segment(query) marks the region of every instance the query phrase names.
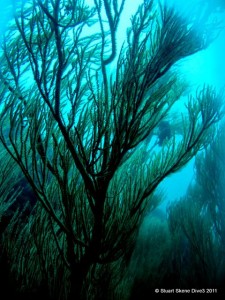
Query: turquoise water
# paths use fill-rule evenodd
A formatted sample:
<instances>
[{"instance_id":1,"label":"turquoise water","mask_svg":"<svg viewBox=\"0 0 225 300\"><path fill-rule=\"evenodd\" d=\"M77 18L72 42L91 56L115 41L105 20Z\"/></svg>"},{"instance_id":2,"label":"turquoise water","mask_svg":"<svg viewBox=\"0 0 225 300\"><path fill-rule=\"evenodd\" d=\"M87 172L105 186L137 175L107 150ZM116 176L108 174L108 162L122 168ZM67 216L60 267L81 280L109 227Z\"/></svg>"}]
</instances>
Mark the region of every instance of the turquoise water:
<instances>
[{"instance_id":1,"label":"turquoise water","mask_svg":"<svg viewBox=\"0 0 225 300\"><path fill-rule=\"evenodd\" d=\"M29 152L28 160L39 157L39 161L33 162L35 166L34 177L40 186L40 190L43 186L45 191L50 193L51 196L52 206L47 206L47 212L55 209L57 213L53 219L55 223L55 229L53 227L51 218L46 218L41 225L42 220L38 220L40 227L34 225L29 227L29 222L26 223L25 230L28 237L31 229L40 234L44 232L43 243L46 243L44 248L34 253L39 257L39 252L46 248L55 250L62 259L61 262L64 267L60 268L56 262L58 263L58 259L52 259L49 255L51 263L48 270L51 281L56 290L60 289L57 283L54 279L68 283L69 273L64 269L65 265L71 271L74 262L76 261L78 271L80 266L77 262L85 254L87 249L91 248L92 252L88 254L88 259L93 254L94 260L96 257L93 241L92 240L95 233L96 235L94 241L98 241L101 245L98 249L103 251L107 246L107 242L101 240L101 234L105 234L106 239L111 248L108 250L114 249L116 253L118 245L126 239L121 228L125 228L129 232L130 229L126 225L132 216L132 210L129 205L125 208L123 195L128 194L130 198L137 193L137 199L139 199L139 180L141 185L143 180L138 177L140 169L143 170L144 180L147 182L146 174L154 175L157 179L153 166L149 173L144 173L147 169L145 163L152 159L145 157L146 149L152 149L156 152L151 153L154 162L154 154L157 154L164 149L162 146L164 141L166 142L170 141L171 137L175 136L177 144L182 141L183 136L180 132L181 117L185 110L185 105L190 94L195 95L196 90L206 84L214 85L219 90L223 88L225 84L224 74L225 66L224 56L225 50L225 30L222 29L217 39L206 49L193 55L179 61L171 69L175 70L179 79L187 84L187 89L174 106L173 112L160 129L160 123L143 142L129 149L128 154L132 153L133 149L143 151L143 155L125 163L127 168L122 169L124 173L120 172L116 173L115 180L109 187L109 195L105 195L103 209L105 213L104 222L108 227L102 229L102 224L98 220L93 224L93 220L96 215L101 216L101 209L96 209L95 205L101 197L100 193L96 193L95 189L102 187L102 183L108 175L108 173L102 175L101 172L97 173L101 167L101 153L106 153L107 149L102 148L108 138L111 143L114 137L113 134L114 126L111 133L104 138L104 130L100 138L100 143L96 142L93 153L88 147L92 143L97 132L102 129L100 125L94 132L93 128L97 122L102 123L98 120L102 117L99 112L99 119L95 118L95 110L90 111L90 118L93 123L87 130L82 131L82 127L90 123L82 124L86 122L80 122L81 135L77 129L78 120L83 111L80 107L76 108L74 95L79 93L75 87L77 83L77 76L71 79L70 75L74 69L80 75L78 67L80 60L75 50L74 55L76 58L75 62L71 59L72 63L67 66L66 73L68 81L63 82L65 89L62 93L62 99L69 100L69 106L65 105L62 110L62 118L67 126L73 116L74 121L71 126L69 135L67 137L71 138L72 144L65 143L64 139L63 130L57 130L58 123L56 122L51 132L49 140L46 137L46 128L44 125L33 138L37 142L36 153L32 157L32 148ZM194 191L187 193L187 197L191 199L188 204L184 197L181 202L183 204L180 208L179 203L175 205L176 201L185 195L190 184L194 185L197 181L195 160L195 156L189 163L176 173L171 174L161 182L157 190L158 191L162 190L163 196L161 206L154 211L148 211L145 219L140 231L140 235L136 249L136 256L131 260L131 253L125 249L121 249L122 253L126 253L127 256L124 263L128 268L129 272L128 277L124 279L124 286L129 285L129 276L132 276L132 272L136 272L134 276L133 292L134 298L137 293L135 289L135 283L142 291L146 288L145 275L151 270L148 280L150 282L156 274L155 281L159 275L163 275L164 270L166 274L162 281L164 285L170 274L168 270L173 270L173 276L179 267L188 264L190 273L192 265L197 272L199 264L202 263L202 246L203 250L213 249L215 257L218 251L222 251L220 245L220 240L215 239L217 231L222 237L221 229L224 225L216 222L220 206L223 213L223 206L219 200L217 204L212 205L212 199L206 197L206 191L215 195L218 191L213 189L210 185L211 183L210 177L203 177L202 181L206 178L206 182L201 182ZM117 58L119 50L125 39L127 34L126 30L130 23L130 19L138 7L139 1L127 1L124 8L124 12L122 16L118 27ZM89 260L81 260L86 267L86 262L90 263L90 269L88 275L96 274L101 283L110 278L109 274L119 267L116 265L110 265L110 269L104 270L99 262L104 261L102 257L95 261L96 265L92 268L93 261ZM87 72L87 76L82 77L82 83L88 82L90 88L97 90L92 93L98 93L97 97L96 106L92 105L97 112L104 95L101 97L103 78L102 74L91 77L97 80L92 85L88 76L93 74L97 69L97 63L90 72ZM6 9L7 1L0 1L3 8L2 10L0 6L0 40L5 29L6 20L10 19L12 11ZM26 102L23 108L20 104L18 107L23 109L28 110L27 114L22 110L21 116L26 116L22 120L22 125L19 131L22 137L27 131L26 125L32 124L36 130L35 124L30 119L29 111ZM91 26L85 25L81 35L82 38L88 37L100 29L100 24ZM77 166L70 162L76 159L76 152L71 160L72 147L79 153L81 160L81 169L83 169L82 177L78 170ZM112 82L115 78L116 64L116 60L105 69ZM57 68L57 60L53 57L49 65L48 74L49 77ZM27 88L31 83L35 81L30 70L24 78L26 83L23 87ZM207 162L210 171L216 179L217 174L217 170L214 170L214 166L209 155ZM174 1L180 12L184 11L183 1ZM137 187L137 190L132 190L133 186L127 187L127 179L133 180ZM78 111L77 115L67 116L67 113L72 106ZM33 267L37 261L32 261L33 256L27 252L26 257ZM86 170L91 179L86 185L83 185L83 175L85 179ZM20 101L23 98L14 93L13 87L6 84L7 90L15 94ZM71 255L72 251L77 260L68 262L65 257ZM70 38L75 36L70 31L67 37L72 50L73 44ZM89 100L84 93L84 99L79 103L85 107ZM48 115L43 113L44 117L42 121L49 125L47 116L52 116L51 111ZM72 239L73 246L68 250L67 246L68 236ZM123 213L123 217L116 219L118 206ZM34 115L38 118L42 115L41 105ZM154 93L158 92L159 86L155 85L149 93ZM31 101L44 100L40 97L37 97L32 94ZM31 240L32 247L30 247L31 250L36 249L36 240ZM60 57L59 51L52 52L50 48L49 57L55 52L56 58ZM46 85L46 91L50 85L54 86L54 82L49 80ZM14 249L20 249L20 238L15 241L17 245ZM177 231L176 213L181 225ZM204 267L208 267L208 262L212 263L209 257L207 262L202 268L204 275ZM169 214L167 210L170 204L174 204L173 210L171 209ZM109 92L119 92L111 87L112 89L109 91L105 89L105 93ZM204 163L199 165L199 174L201 173ZM93 134L93 138L88 140L88 133ZM85 155L90 155L88 163L85 160ZM92 1L86 1L87 4L94 5L94 0ZM54 97L53 90L48 90L49 94ZM37 53L41 49L42 43L36 49ZM22 139L21 147L22 151L25 149ZM32 41L35 48L39 42ZM57 45L59 48L59 44L52 42L53 48ZM50 239L45 238L49 232L50 227ZM42 270L44 264L39 263L40 270ZM44 171L47 165L48 171L41 173L44 168ZM208 239L211 247L207 248L209 244L205 243ZM61 56L69 54L68 48L66 52ZM5 95L2 92L3 88L1 86L0 94ZM60 210L59 207L64 208L65 204L66 210ZM42 228L42 224L47 224L46 228ZM119 190L114 191L114 184ZM74 281L79 281L77 274ZM82 145L83 139L85 144L84 150ZM13 253L12 257L16 259L17 256ZM45 258L46 253L42 252L43 258ZM172 74L168 72L168 80ZM214 198L218 200L222 198L220 193L220 197ZM114 217L116 221L110 225ZM96 228L100 228L98 236ZM111 238L116 240L114 248L114 244ZM62 226L61 220L67 225ZM167 288L172 287L171 281ZM118 102L123 109L123 104L118 101ZM48 109L48 106L43 106L43 109ZM182 223L187 218L188 223ZM218 13L218 17L225 16ZM208 202L204 204L204 197ZM81 271L79 275L84 273L81 267ZM26 167L30 164L25 161ZM133 85L129 87L133 89L134 82L132 82ZM46 144L40 142L47 140ZM69 235L71 228L73 234ZM46 279L43 275L44 285ZM48 28L52 29L53 23ZM12 135L17 132L12 130ZM223 257L220 252L218 257ZM157 108L157 102L153 109ZM38 195L43 193L36 191ZM23 251L29 251L28 247ZM73 175L72 180L70 177L71 173ZM42 65L46 66L44 60ZM191 136L192 132L190 129L189 133ZM138 167L144 165L143 169ZM119 240L115 239L121 235ZM27 278L25 272L23 277ZM71 66L71 73L68 71ZM26 135L26 142L29 138ZM101 69L102 73L104 73L104 69ZM45 80L45 75L41 77ZM116 105L112 109L117 109ZM90 191L94 194L90 196ZM30 221L32 224L32 218L30 217ZM181 234L182 229L185 234ZM186 274L181 274L185 278ZM36 88L35 92L40 91ZM220 216L219 220L224 219ZM31 105L31 111L34 109ZM77 243L77 234L79 238ZM196 278L199 276L196 272ZM40 51L41 55L45 54ZM16 120L21 121L18 117ZM50 181L51 185L47 186ZM56 30L55 36L58 34ZM125 89L128 94L130 92ZM156 141L160 138L160 142ZM61 177L61 173L65 175ZM98 178L97 182L94 178ZM40 210L43 214L44 218L45 214ZM52 265L56 267L52 269ZM210 270L214 270L212 266ZM35 277L35 279L43 277ZM10 101L10 96L7 100ZM56 139L59 135L59 140ZM118 211L118 216L121 214ZM179 282L179 275L177 279ZM174 91L169 90L171 93ZM55 102L51 99L52 103ZM50 250L47 254L51 253ZM60 75L60 69L58 73ZM41 230L47 230L42 232ZM144 287L141 287L143 283ZM116 280L119 281L117 277Z\"/></svg>"},{"instance_id":2,"label":"turquoise water","mask_svg":"<svg viewBox=\"0 0 225 300\"><path fill-rule=\"evenodd\" d=\"M225 65L224 55L225 51L225 30L222 30L219 36L207 49L197 53L180 61L176 65L176 67L181 76L189 83L188 92L185 96L189 93L195 93L196 88L205 84L209 84L215 86L218 90L224 87L225 83L224 75ZM162 185L165 187L167 200L170 200L174 198L178 198L184 194L189 184L193 179L193 161L175 175L171 175L168 179L166 179ZM118 34L118 50L126 38L126 29L129 25L131 16L134 14L141 1L131 1L127 0L125 5L124 12L119 23ZM6 23L12 15L12 11L8 6L11 1L1 0L0 2L1 6L0 13L0 38L5 29ZM173 2L178 9L182 11L186 1L178 1L166 1L170 4ZM88 0L90 1L86 1L87 4L93 5L94 1ZM115 67L115 64L110 67L110 71L113 72ZM86 33L84 31L83 35L90 34L90 30ZM177 113L179 114L179 109L177 109Z\"/></svg>"}]
</instances>

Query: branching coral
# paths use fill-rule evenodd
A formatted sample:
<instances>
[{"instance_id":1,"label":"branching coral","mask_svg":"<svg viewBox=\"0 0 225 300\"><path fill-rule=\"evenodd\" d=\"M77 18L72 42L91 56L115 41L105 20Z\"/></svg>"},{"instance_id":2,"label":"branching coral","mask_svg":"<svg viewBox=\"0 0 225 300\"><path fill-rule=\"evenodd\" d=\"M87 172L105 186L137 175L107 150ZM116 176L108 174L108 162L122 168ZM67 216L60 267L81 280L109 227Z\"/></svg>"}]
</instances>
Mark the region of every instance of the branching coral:
<instances>
[{"instance_id":1,"label":"branching coral","mask_svg":"<svg viewBox=\"0 0 225 300\"><path fill-rule=\"evenodd\" d=\"M14 6L14 21L6 33L1 52L1 83L3 94L3 104L0 117L0 139L3 145L25 176L46 215L44 230L39 233L51 241L38 249L48 272L53 268L53 278L59 261L68 274L64 279L68 288L61 297L87 297L89 286L95 284L95 275L100 265L108 265L121 259L132 251L137 228L142 218L143 213L152 193L165 177L185 165L211 138L209 129L223 116L219 96L210 88L204 87L197 97L190 100L187 106L187 117L183 118L184 132L182 141L178 142L175 136L166 142L159 153L154 151L141 152L140 145L167 115L182 94L183 88L175 74L168 81L163 77L175 62L206 47L208 43L204 32L200 35L196 33L195 22L185 20L172 9L146 0L131 19L131 26L127 32L127 40L116 57L116 32L125 2L95 0L93 8L87 6L83 0L27 1ZM116 67L110 75L106 68L112 62L116 62ZM54 259L49 258L44 251L50 251L54 249ZM90 27L96 29L95 33L83 34ZM56 291L56 280L51 282L51 291ZM25 283L30 284L27 275L19 269L25 277ZM41 210L37 210L35 220L39 220ZM33 234L34 243L38 238L36 230ZM148 156L143 160L143 154Z\"/></svg>"}]
</instances>

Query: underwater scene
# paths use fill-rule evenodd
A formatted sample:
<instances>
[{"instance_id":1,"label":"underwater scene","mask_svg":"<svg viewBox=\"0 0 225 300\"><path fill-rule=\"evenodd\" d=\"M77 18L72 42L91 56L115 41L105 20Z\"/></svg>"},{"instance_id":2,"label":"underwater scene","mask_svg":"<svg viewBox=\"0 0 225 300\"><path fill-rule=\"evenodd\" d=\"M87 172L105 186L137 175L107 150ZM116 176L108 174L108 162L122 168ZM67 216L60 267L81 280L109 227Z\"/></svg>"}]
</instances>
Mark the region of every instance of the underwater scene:
<instances>
[{"instance_id":1,"label":"underwater scene","mask_svg":"<svg viewBox=\"0 0 225 300\"><path fill-rule=\"evenodd\" d=\"M163 295L225 295L225 58L225 0L0 0L0 230L0 299L93 300L126 300L149 299Z\"/></svg>"}]
</instances>

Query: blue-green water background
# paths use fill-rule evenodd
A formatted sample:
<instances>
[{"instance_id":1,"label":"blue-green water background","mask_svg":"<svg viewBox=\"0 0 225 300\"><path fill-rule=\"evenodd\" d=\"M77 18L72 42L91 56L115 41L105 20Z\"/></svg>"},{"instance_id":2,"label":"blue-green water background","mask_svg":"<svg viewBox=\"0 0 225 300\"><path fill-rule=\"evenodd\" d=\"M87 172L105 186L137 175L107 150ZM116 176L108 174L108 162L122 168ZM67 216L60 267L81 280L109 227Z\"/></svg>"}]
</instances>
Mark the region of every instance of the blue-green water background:
<instances>
[{"instance_id":1,"label":"blue-green water background","mask_svg":"<svg viewBox=\"0 0 225 300\"><path fill-rule=\"evenodd\" d=\"M209 84L215 86L218 90L222 89L225 85L225 29L223 29L217 39L206 49L180 61L177 63L177 67L181 75L188 81L190 86L189 91L190 93L194 93L199 86L203 86L205 84ZM180 197L185 194L188 186L194 179L194 158L182 170L164 180L160 187L163 187L165 198L163 205ZM130 23L130 18L135 12L139 4L142 3L142 0L126 0L125 6L120 23L117 35L118 41L118 49L126 37L126 30ZM8 7L11 2L17 0L0 0L0 40L1 40L8 20L12 17L13 13ZM170 5L173 1L178 10L182 11L187 3L187 1L181 0L166 0ZM86 0L87 4L92 4L94 0ZM189 0L194 4L201 0ZM225 19L225 12L223 18Z\"/></svg>"}]
</instances>

